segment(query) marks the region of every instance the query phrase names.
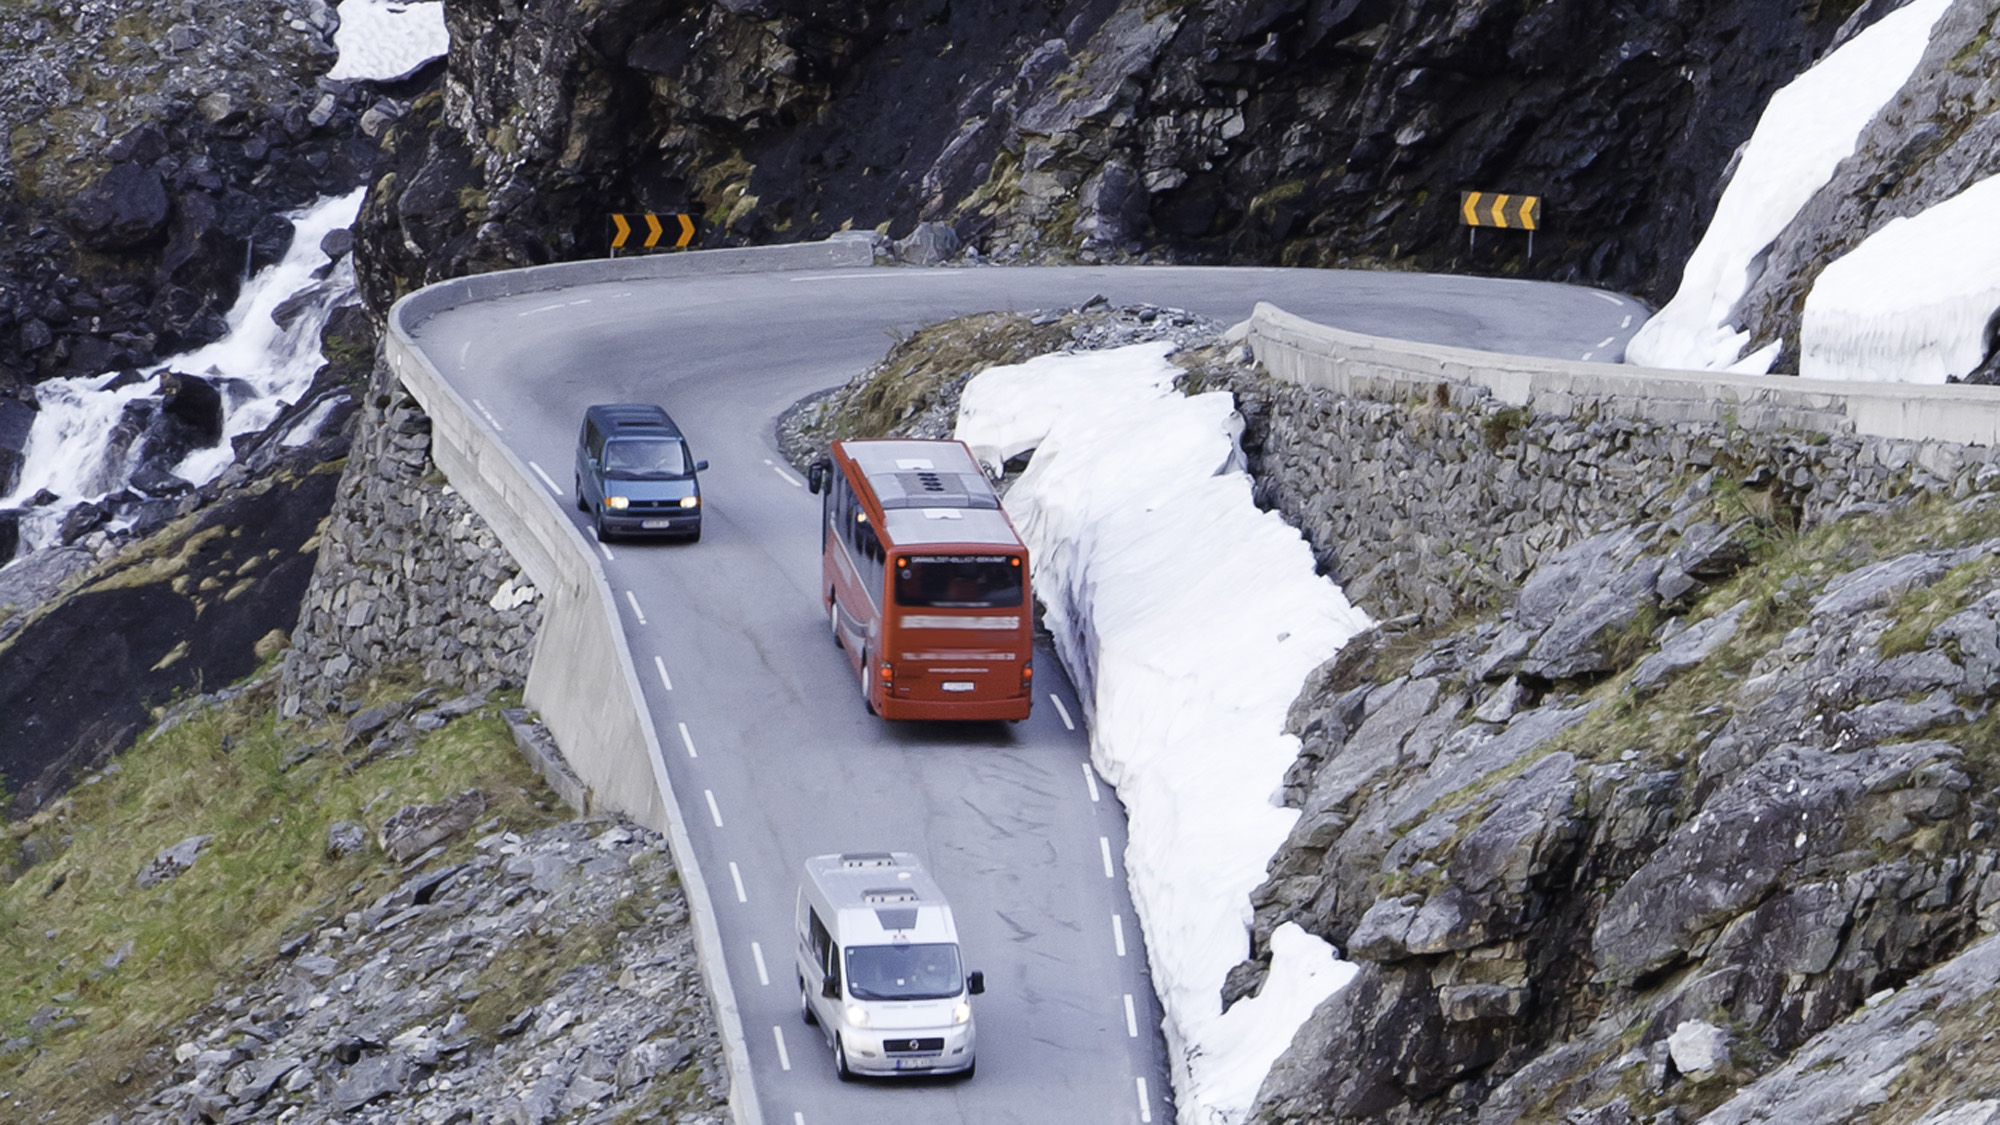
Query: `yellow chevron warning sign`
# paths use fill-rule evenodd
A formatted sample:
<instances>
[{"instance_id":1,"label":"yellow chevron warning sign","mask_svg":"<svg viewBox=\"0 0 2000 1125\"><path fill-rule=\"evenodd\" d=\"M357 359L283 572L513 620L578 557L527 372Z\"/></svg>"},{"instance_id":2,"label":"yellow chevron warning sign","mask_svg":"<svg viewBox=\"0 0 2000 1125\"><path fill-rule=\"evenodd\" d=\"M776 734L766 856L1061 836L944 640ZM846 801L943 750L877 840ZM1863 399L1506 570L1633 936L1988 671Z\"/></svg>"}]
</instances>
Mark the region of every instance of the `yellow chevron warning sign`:
<instances>
[{"instance_id":1,"label":"yellow chevron warning sign","mask_svg":"<svg viewBox=\"0 0 2000 1125\"><path fill-rule=\"evenodd\" d=\"M1491 227L1503 229L1536 230L1539 225L1541 199L1537 196L1468 191L1461 193L1461 217L1464 224L1471 227Z\"/></svg>"},{"instance_id":2,"label":"yellow chevron warning sign","mask_svg":"<svg viewBox=\"0 0 2000 1125\"><path fill-rule=\"evenodd\" d=\"M692 216L684 213L655 213L621 214L613 213L610 217L612 228L610 247L614 252L625 249L654 249L660 246L668 231L668 224L672 224L676 235L671 244L675 249L683 249L690 245L696 232L696 225ZM644 229L641 236L635 243L634 235Z\"/></svg>"}]
</instances>

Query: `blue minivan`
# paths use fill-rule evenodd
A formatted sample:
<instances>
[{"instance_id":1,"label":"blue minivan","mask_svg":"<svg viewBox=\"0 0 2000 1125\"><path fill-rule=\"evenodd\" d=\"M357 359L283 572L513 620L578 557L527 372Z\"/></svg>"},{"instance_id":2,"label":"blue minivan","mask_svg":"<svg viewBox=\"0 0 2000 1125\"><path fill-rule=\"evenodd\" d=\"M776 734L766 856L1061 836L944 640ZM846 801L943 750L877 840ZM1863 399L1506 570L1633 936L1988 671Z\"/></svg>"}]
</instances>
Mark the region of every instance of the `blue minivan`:
<instances>
[{"instance_id":1,"label":"blue minivan","mask_svg":"<svg viewBox=\"0 0 2000 1125\"><path fill-rule=\"evenodd\" d=\"M664 409L652 404L598 404L586 409L576 452L575 483L578 509L591 515L598 540L607 541L620 535L680 537L691 542L700 539L702 515L698 473L708 467L708 462L693 460L683 435Z\"/></svg>"}]
</instances>

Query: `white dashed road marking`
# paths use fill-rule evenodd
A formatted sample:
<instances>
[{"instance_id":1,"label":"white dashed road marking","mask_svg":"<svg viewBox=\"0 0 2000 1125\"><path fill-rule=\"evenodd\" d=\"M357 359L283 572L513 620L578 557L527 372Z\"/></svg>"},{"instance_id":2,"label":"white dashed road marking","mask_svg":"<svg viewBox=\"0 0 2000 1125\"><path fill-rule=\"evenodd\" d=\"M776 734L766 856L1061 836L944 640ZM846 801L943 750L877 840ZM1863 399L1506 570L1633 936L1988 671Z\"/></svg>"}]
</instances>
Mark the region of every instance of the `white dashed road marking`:
<instances>
[{"instance_id":1,"label":"white dashed road marking","mask_svg":"<svg viewBox=\"0 0 2000 1125\"><path fill-rule=\"evenodd\" d=\"M692 738L684 721L677 724L682 740L691 759L698 757Z\"/></svg>"},{"instance_id":2,"label":"white dashed road marking","mask_svg":"<svg viewBox=\"0 0 2000 1125\"><path fill-rule=\"evenodd\" d=\"M1112 921L1114 943L1117 956L1123 959L1127 954L1126 944L1121 915L1113 914Z\"/></svg>"},{"instance_id":3,"label":"white dashed road marking","mask_svg":"<svg viewBox=\"0 0 2000 1125\"><path fill-rule=\"evenodd\" d=\"M781 1069L789 1071L791 1067L782 1028L777 1025L773 1025L773 1030L779 1057Z\"/></svg>"},{"instance_id":4,"label":"white dashed road marking","mask_svg":"<svg viewBox=\"0 0 2000 1125\"><path fill-rule=\"evenodd\" d=\"M768 986L770 982L760 943L754 941L750 943L761 986Z\"/></svg>"},{"instance_id":5,"label":"white dashed road marking","mask_svg":"<svg viewBox=\"0 0 2000 1125\"><path fill-rule=\"evenodd\" d=\"M705 790L705 797L710 810L715 828L723 827L723 820L712 790ZM741 900L740 881L740 875L738 879L739 893L739 900ZM736 866L732 861L732 873L735 873Z\"/></svg>"},{"instance_id":6,"label":"white dashed road marking","mask_svg":"<svg viewBox=\"0 0 2000 1125\"><path fill-rule=\"evenodd\" d=\"M607 561L612 561L613 557L612 553L608 547L600 541L596 545Z\"/></svg>"},{"instance_id":7,"label":"white dashed road marking","mask_svg":"<svg viewBox=\"0 0 2000 1125\"><path fill-rule=\"evenodd\" d=\"M1080 764L1085 777L1090 799L1093 803L1099 803L1100 795L1093 769L1087 761Z\"/></svg>"},{"instance_id":8,"label":"white dashed road marking","mask_svg":"<svg viewBox=\"0 0 2000 1125\"><path fill-rule=\"evenodd\" d=\"M1105 876L1109 878L1115 878L1111 851L1108 837L1100 836L1100 844Z\"/></svg>"},{"instance_id":9,"label":"white dashed road marking","mask_svg":"<svg viewBox=\"0 0 2000 1125\"><path fill-rule=\"evenodd\" d=\"M1128 993L1123 996L1124 1009L1129 1038L1137 1038L1139 1033L1134 1003L1132 995Z\"/></svg>"},{"instance_id":10,"label":"white dashed road marking","mask_svg":"<svg viewBox=\"0 0 2000 1125\"><path fill-rule=\"evenodd\" d=\"M1051 692L1050 698L1057 711L1062 722L1068 730L1075 731L1075 725L1070 714L1059 697Z\"/></svg>"},{"instance_id":11,"label":"white dashed road marking","mask_svg":"<svg viewBox=\"0 0 2000 1125\"><path fill-rule=\"evenodd\" d=\"M673 686L661 657L657 656L655 658L656 669L666 691L673 691Z\"/></svg>"},{"instance_id":12,"label":"white dashed road marking","mask_svg":"<svg viewBox=\"0 0 2000 1125\"><path fill-rule=\"evenodd\" d=\"M738 903L747 903L747 897L738 865L732 860L729 865ZM711 794L710 801L713 809L713 799Z\"/></svg>"},{"instance_id":13,"label":"white dashed road marking","mask_svg":"<svg viewBox=\"0 0 2000 1125\"><path fill-rule=\"evenodd\" d=\"M1622 299L1611 294L1600 292L1593 292L1592 295L1619 307L1623 307L1625 303Z\"/></svg>"},{"instance_id":14,"label":"white dashed road marking","mask_svg":"<svg viewBox=\"0 0 2000 1125\"><path fill-rule=\"evenodd\" d=\"M639 625L643 626L647 625L647 619L637 600L634 592L628 589L627 594L628 601Z\"/></svg>"},{"instance_id":15,"label":"white dashed road marking","mask_svg":"<svg viewBox=\"0 0 2000 1125\"><path fill-rule=\"evenodd\" d=\"M531 468L541 479L545 484L557 497L565 496L565 490L555 482L538 464L530 459L529 464Z\"/></svg>"},{"instance_id":16,"label":"white dashed road marking","mask_svg":"<svg viewBox=\"0 0 2000 1125\"><path fill-rule=\"evenodd\" d=\"M784 480L795 487L804 487L804 483L782 467L766 458L765 462Z\"/></svg>"},{"instance_id":17,"label":"white dashed road marking","mask_svg":"<svg viewBox=\"0 0 2000 1125\"><path fill-rule=\"evenodd\" d=\"M504 428L495 417L479 399L473 398L472 402L493 428L497 432L503 432Z\"/></svg>"},{"instance_id":18,"label":"white dashed road marking","mask_svg":"<svg viewBox=\"0 0 2000 1125\"><path fill-rule=\"evenodd\" d=\"M1142 1123L1151 1122L1152 1118L1148 1088L1146 1080L1142 1075L1136 1078L1136 1087Z\"/></svg>"}]
</instances>

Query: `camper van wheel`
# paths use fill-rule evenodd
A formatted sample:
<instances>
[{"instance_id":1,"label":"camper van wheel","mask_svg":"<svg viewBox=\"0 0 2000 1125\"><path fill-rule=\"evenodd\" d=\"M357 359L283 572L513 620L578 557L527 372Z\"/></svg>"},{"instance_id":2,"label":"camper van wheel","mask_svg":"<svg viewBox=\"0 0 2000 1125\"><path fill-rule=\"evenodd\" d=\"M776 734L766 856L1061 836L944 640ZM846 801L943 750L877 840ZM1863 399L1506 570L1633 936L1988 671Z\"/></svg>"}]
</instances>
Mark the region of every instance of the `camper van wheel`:
<instances>
[{"instance_id":1,"label":"camper van wheel","mask_svg":"<svg viewBox=\"0 0 2000 1125\"><path fill-rule=\"evenodd\" d=\"M802 976L798 976L801 1015L805 1023L810 1026L816 1026L818 1021L805 986Z\"/></svg>"},{"instance_id":2,"label":"camper van wheel","mask_svg":"<svg viewBox=\"0 0 2000 1125\"><path fill-rule=\"evenodd\" d=\"M835 1036L833 1048L834 1062L839 1080L848 1081L853 1078L853 1072L849 1066L844 1046L838 1036Z\"/></svg>"}]
</instances>

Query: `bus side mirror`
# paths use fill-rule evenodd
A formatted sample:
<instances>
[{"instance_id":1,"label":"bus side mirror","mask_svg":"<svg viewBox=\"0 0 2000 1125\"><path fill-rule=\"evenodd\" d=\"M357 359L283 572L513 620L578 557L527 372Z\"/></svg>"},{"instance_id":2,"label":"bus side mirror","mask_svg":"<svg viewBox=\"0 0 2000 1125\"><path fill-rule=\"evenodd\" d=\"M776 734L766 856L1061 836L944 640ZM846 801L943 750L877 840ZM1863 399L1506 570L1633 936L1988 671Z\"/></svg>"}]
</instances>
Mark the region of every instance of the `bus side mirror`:
<instances>
[{"instance_id":1,"label":"bus side mirror","mask_svg":"<svg viewBox=\"0 0 2000 1125\"><path fill-rule=\"evenodd\" d=\"M824 998L836 1000L840 998L840 985L837 977L830 975L823 980L821 993Z\"/></svg>"},{"instance_id":2,"label":"bus side mirror","mask_svg":"<svg viewBox=\"0 0 2000 1125\"><path fill-rule=\"evenodd\" d=\"M829 465L824 461L816 461L808 468L807 481L809 491L813 494L819 494L823 489L826 483L826 471Z\"/></svg>"},{"instance_id":3,"label":"bus side mirror","mask_svg":"<svg viewBox=\"0 0 2000 1125\"><path fill-rule=\"evenodd\" d=\"M985 992L985 981L983 971L975 971L968 974L966 983L968 995L979 995Z\"/></svg>"}]
</instances>

